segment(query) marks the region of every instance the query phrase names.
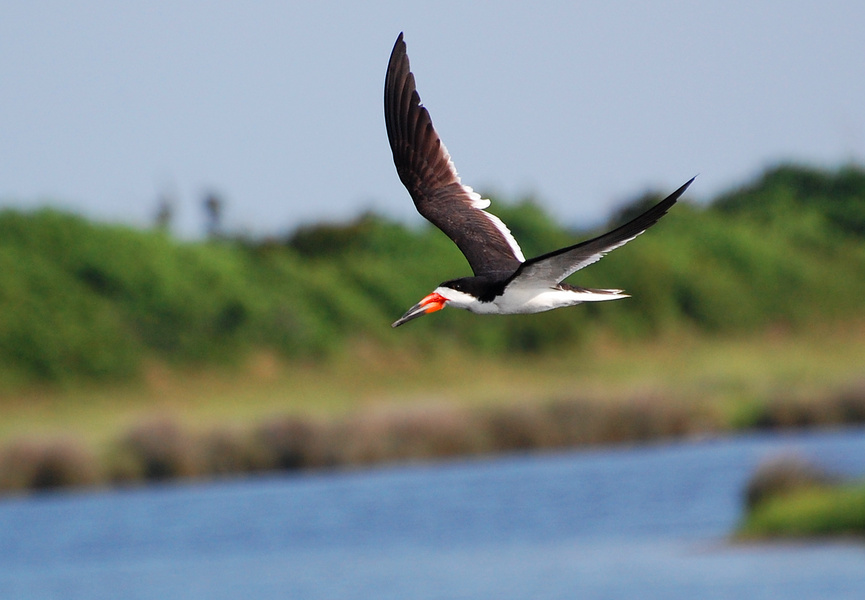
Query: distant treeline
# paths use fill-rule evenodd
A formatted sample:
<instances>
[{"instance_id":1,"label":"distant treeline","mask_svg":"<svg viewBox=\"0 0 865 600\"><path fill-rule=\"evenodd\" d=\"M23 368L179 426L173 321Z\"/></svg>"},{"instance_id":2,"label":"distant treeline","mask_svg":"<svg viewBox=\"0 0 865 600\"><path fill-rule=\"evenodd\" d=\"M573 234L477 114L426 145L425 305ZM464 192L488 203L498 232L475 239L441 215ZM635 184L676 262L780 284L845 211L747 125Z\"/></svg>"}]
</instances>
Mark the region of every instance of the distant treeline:
<instances>
[{"instance_id":1,"label":"distant treeline","mask_svg":"<svg viewBox=\"0 0 865 600\"><path fill-rule=\"evenodd\" d=\"M9 210L0 213L0 387L42 382L134 377L149 357L180 365L240 360L250 349L269 348L289 358L319 359L351 348L352 341L426 351L462 343L480 352L540 352L581 343L600 331L619 337L648 337L679 327L717 333L745 331L780 325L796 328L823 321L865 316L865 170L855 165L828 172L794 165L770 169L754 181L704 204L681 203L650 233L575 276L572 281L590 287L622 287L634 296L630 299L517 317L480 317L450 309L392 331L389 324L443 279L471 273L461 254L446 237L433 227L411 228L376 215L366 214L349 223L304 226L282 239L218 238L192 242L179 240L164 231L94 223L77 216L46 209L26 213ZM509 225L528 256L554 249L593 234L563 229L533 201L511 204L497 200L494 211ZM663 195L646 194L614 216L611 225L620 222Z\"/></svg>"}]
</instances>

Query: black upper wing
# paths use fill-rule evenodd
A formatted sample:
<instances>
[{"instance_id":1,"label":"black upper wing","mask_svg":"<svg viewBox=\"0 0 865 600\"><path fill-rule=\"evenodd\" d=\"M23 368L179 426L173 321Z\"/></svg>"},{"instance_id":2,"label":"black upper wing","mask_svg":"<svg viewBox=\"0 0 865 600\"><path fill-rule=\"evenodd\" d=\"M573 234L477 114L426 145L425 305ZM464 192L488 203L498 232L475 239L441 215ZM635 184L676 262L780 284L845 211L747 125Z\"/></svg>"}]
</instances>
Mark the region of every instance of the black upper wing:
<instances>
[{"instance_id":1,"label":"black upper wing","mask_svg":"<svg viewBox=\"0 0 865 600\"><path fill-rule=\"evenodd\" d=\"M512 272L525 260L515 239L502 221L484 210L491 203L469 188L462 184L449 155L433 126L428 111L421 103L406 52L406 46L401 32L396 42L390 58L385 82L384 105L386 128L398 175L410 194L419 213L441 230L459 247L476 275L498 272Z\"/></svg>"},{"instance_id":2,"label":"black upper wing","mask_svg":"<svg viewBox=\"0 0 865 600\"><path fill-rule=\"evenodd\" d=\"M633 220L607 233L587 241L530 259L522 264L508 282L507 287L515 286L519 287L521 283L534 287L539 282L548 282L550 286L554 286L573 273L599 260L607 253L631 241L657 222L676 202L694 180L692 178L669 196Z\"/></svg>"}]
</instances>

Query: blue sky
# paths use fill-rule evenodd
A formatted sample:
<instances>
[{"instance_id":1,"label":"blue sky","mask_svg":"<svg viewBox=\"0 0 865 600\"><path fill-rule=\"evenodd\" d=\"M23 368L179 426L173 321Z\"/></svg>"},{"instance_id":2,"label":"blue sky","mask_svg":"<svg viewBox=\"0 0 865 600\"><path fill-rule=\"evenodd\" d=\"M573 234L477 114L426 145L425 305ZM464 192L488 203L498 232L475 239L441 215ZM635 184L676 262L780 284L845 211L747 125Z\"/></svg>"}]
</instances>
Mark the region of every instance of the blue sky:
<instances>
[{"instance_id":1,"label":"blue sky","mask_svg":"<svg viewBox=\"0 0 865 600\"><path fill-rule=\"evenodd\" d=\"M691 197L706 198L752 177L769 164L791 160L828 167L865 159L865 3L764 1L686 2L289 2L45 2L5 3L0 25L0 204L21 207L54 205L104 220L150 225L161 194L176 198L177 231L190 236L203 231L201 199L211 189L225 198L227 227L259 234L280 234L303 222L348 219L370 208L407 222L420 221L396 175L389 152L382 115L382 88L387 59L398 32L404 31L420 93L466 184L511 198L532 194L568 226L595 225L617 205L650 188L669 192L699 172Z\"/></svg>"}]
</instances>

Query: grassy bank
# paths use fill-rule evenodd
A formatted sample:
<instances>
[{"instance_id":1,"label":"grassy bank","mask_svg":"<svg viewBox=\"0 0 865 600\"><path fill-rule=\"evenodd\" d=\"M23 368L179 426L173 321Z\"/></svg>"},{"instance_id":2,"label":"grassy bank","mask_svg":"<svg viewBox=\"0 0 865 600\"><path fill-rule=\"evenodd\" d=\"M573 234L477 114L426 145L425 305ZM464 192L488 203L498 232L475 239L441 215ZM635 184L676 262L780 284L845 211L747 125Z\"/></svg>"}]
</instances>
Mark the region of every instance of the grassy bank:
<instances>
[{"instance_id":1,"label":"grassy bank","mask_svg":"<svg viewBox=\"0 0 865 600\"><path fill-rule=\"evenodd\" d=\"M597 338L591 347L560 356L472 360L449 346L437 353L419 355L383 354L374 347L359 347L339 361L301 365L265 353L234 369L179 371L153 364L144 383L36 392L0 399L4 419L0 427L0 488L10 491L69 485L118 484L178 477L209 477L279 470L352 467L398 461L423 460L655 440L759 428L833 425L865 422L865 383L860 379L865 357L865 326L854 324L805 334L779 331L757 336L716 337L681 335L645 343Z\"/></svg>"},{"instance_id":2,"label":"grassy bank","mask_svg":"<svg viewBox=\"0 0 865 600\"><path fill-rule=\"evenodd\" d=\"M734 430L863 422L865 350L865 170L851 165L830 172L783 165L708 203L680 203L651 232L578 274L582 286L625 288L634 298L529 315L487 318L449 309L394 331L388 325L445 277L469 273L464 259L448 239L432 227L412 229L372 214L347 223L308 226L271 241L224 237L201 241L179 241L167 233L100 224L56 211L0 211L0 488L25 489L292 468L337 466L633 441ZM530 256L591 236L562 228L530 200L497 209ZM659 199L650 193L611 218L610 228Z\"/></svg>"}]
</instances>

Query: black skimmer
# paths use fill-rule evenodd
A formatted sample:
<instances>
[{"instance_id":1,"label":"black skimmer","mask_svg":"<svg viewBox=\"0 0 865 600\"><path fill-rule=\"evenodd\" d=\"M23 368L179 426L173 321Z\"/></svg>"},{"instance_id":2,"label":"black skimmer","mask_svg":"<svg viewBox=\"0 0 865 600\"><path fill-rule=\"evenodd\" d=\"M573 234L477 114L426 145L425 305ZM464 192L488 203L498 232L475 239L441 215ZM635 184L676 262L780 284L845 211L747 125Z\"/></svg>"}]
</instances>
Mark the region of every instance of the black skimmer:
<instances>
[{"instance_id":1,"label":"black skimmer","mask_svg":"<svg viewBox=\"0 0 865 600\"><path fill-rule=\"evenodd\" d=\"M659 220L691 184L693 178L649 210L625 224L598 237L527 260L507 226L497 217L485 211L490 202L462 183L449 154L434 128L428 111L421 103L401 32L390 57L385 83L384 104L386 128L398 175L410 194L419 213L441 230L455 243L466 257L474 276L445 281L391 325L395 327L448 306L465 309L478 314L523 314L540 312L590 301L604 301L629 297L620 289L588 289L561 282L571 274L597 261L607 253L631 241Z\"/></svg>"}]
</instances>

